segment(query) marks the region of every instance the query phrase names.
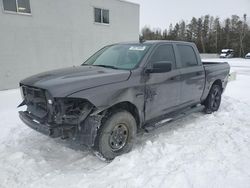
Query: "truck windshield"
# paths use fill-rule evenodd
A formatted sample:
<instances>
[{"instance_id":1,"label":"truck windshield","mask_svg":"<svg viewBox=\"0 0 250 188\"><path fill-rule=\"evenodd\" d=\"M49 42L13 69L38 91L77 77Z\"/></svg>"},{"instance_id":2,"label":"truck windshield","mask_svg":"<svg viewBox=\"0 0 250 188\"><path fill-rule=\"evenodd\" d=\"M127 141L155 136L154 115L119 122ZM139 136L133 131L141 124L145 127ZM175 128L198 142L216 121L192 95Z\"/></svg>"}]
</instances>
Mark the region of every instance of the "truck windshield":
<instances>
[{"instance_id":1,"label":"truck windshield","mask_svg":"<svg viewBox=\"0 0 250 188\"><path fill-rule=\"evenodd\" d=\"M150 47L152 45L148 44L137 44L133 45L129 44L119 44L115 45L107 46L102 49L89 58L83 65L88 65L99 66L108 68L119 69L125 69L130 70L136 67L140 62Z\"/></svg>"}]
</instances>

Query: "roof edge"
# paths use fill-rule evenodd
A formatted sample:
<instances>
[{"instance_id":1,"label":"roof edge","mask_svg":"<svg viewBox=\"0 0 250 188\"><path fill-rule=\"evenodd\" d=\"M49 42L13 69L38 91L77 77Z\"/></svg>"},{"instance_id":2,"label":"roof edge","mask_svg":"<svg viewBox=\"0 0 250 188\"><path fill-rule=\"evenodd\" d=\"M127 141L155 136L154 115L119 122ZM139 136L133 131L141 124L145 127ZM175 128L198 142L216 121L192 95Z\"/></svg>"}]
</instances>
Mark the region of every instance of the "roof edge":
<instances>
[{"instance_id":1,"label":"roof edge","mask_svg":"<svg viewBox=\"0 0 250 188\"><path fill-rule=\"evenodd\" d=\"M124 3L132 4L140 7L140 4L138 3L131 2L127 0L117 0Z\"/></svg>"}]
</instances>

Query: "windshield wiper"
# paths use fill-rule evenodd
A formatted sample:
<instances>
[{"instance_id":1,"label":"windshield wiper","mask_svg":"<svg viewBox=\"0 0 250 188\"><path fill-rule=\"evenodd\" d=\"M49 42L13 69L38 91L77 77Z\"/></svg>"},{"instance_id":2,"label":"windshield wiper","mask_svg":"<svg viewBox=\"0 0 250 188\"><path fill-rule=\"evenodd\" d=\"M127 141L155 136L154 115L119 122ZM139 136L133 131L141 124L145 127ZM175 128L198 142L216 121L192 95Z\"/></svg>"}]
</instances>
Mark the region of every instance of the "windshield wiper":
<instances>
[{"instance_id":1,"label":"windshield wiper","mask_svg":"<svg viewBox=\"0 0 250 188\"><path fill-rule=\"evenodd\" d=\"M109 65L94 65L92 66L97 66L101 67L115 69L119 69L117 67Z\"/></svg>"},{"instance_id":2,"label":"windshield wiper","mask_svg":"<svg viewBox=\"0 0 250 188\"><path fill-rule=\"evenodd\" d=\"M87 64L83 63L83 64L80 65L82 66L94 66L91 64Z\"/></svg>"}]
</instances>

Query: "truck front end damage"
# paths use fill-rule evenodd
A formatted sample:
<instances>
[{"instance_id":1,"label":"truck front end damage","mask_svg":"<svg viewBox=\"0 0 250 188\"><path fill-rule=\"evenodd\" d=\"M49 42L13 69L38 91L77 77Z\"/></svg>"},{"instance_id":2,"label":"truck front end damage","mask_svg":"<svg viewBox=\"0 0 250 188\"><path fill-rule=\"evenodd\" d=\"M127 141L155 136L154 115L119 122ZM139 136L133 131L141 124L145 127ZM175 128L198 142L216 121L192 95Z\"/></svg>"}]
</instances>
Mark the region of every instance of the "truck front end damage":
<instances>
[{"instance_id":1,"label":"truck front end damage","mask_svg":"<svg viewBox=\"0 0 250 188\"><path fill-rule=\"evenodd\" d=\"M92 147L94 143L98 128L99 128L101 123L102 115L95 115L92 113L96 110L95 106L88 101L83 99L77 98L53 98L49 93L49 92L43 89L28 86L24 85L21 85L21 91L23 98L23 102L19 106L27 105L26 111L19 111L19 115L21 120L27 125L33 129L39 132L49 136L53 138L57 138L79 140L82 144Z\"/></svg>"}]
</instances>

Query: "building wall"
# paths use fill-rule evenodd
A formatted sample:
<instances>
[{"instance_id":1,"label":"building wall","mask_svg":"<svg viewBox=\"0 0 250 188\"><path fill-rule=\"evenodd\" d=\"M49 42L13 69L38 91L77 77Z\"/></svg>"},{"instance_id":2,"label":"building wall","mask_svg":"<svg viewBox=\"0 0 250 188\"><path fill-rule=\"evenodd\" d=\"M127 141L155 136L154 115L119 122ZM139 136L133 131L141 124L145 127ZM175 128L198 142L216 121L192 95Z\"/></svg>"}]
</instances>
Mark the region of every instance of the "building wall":
<instances>
[{"instance_id":1,"label":"building wall","mask_svg":"<svg viewBox=\"0 0 250 188\"><path fill-rule=\"evenodd\" d=\"M25 77L44 71L68 66L79 65L85 61L91 54L105 45L118 42L131 41L137 41L139 37L139 5L132 3L115 0L34 0L30 0L32 15L22 15L7 13L0 9L0 90L14 88L18 87L18 82ZM94 7L109 9L110 24L106 25L94 23ZM2 0L0 2L2 8Z\"/></svg>"}]
</instances>

